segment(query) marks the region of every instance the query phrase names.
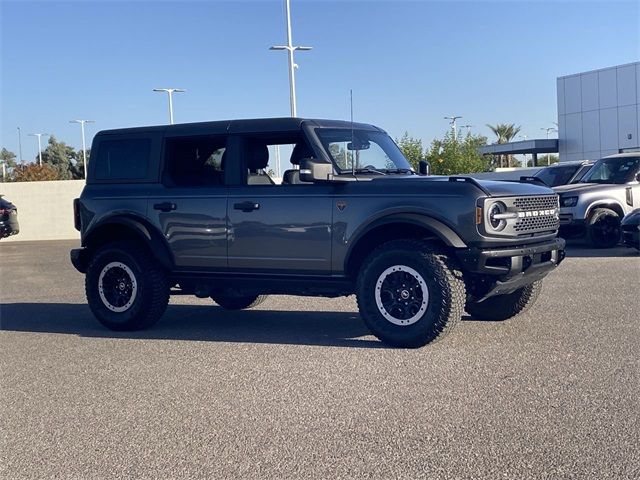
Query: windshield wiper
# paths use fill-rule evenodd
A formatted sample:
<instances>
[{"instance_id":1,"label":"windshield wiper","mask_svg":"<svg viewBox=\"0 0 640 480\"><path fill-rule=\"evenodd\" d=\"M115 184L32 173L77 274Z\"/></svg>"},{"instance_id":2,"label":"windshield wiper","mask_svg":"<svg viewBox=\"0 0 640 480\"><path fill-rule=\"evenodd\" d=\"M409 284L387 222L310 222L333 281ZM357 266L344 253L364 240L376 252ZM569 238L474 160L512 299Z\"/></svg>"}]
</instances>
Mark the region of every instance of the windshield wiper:
<instances>
[{"instance_id":1,"label":"windshield wiper","mask_svg":"<svg viewBox=\"0 0 640 480\"><path fill-rule=\"evenodd\" d=\"M393 169L384 169L383 171L387 173L396 173L401 174L410 173L413 175L417 173L412 170L413 169L405 168L397 168Z\"/></svg>"},{"instance_id":2,"label":"windshield wiper","mask_svg":"<svg viewBox=\"0 0 640 480\"><path fill-rule=\"evenodd\" d=\"M381 175L386 175L386 173L382 171L369 167L365 167L367 168L362 168L354 169L355 173L373 173Z\"/></svg>"}]
</instances>

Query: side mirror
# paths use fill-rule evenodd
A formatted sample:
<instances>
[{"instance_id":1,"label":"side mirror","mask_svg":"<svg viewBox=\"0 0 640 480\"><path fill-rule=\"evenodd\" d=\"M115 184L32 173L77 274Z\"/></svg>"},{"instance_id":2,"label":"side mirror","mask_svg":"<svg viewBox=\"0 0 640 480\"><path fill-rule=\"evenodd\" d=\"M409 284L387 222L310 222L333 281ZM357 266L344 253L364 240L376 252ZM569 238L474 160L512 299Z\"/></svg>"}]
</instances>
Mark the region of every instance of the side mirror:
<instances>
[{"instance_id":1,"label":"side mirror","mask_svg":"<svg viewBox=\"0 0 640 480\"><path fill-rule=\"evenodd\" d=\"M425 175L430 175L430 163L425 160L420 160L419 163L419 174L422 175L427 176Z\"/></svg>"},{"instance_id":2,"label":"side mirror","mask_svg":"<svg viewBox=\"0 0 640 480\"><path fill-rule=\"evenodd\" d=\"M317 160L310 158L303 158L300 163L300 180L304 182L314 182L329 181L333 175L333 165L329 163L319 162Z\"/></svg>"},{"instance_id":3,"label":"side mirror","mask_svg":"<svg viewBox=\"0 0 640 480\"><path fill-rule=\"evenodd\" d=\"M636 180L640 182L640 173L639 171L636 175Z\"/></svg>"}]
</instances>

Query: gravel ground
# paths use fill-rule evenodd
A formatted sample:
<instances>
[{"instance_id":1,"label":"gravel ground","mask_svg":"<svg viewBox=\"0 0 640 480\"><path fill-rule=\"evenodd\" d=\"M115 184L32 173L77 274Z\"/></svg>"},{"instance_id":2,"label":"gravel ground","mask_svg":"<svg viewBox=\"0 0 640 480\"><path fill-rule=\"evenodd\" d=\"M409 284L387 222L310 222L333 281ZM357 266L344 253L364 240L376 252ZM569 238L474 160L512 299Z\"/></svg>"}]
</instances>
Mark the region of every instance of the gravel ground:
<instances>
[{"instance_id":1,"label":"gravel ground","mask_svg":"<svg viewBox=\"0 0 640 480\"><path fill-rule=\"evenodd\" d=\"M639 478L640 474L640 257L627 248L596 252L573 245L564 264L547 278L541 299L530 312L506 322L480 322L467 318L443 341L418 350L388 349L370 336L358 316L354 298L328 299L273 296L253 311L227 313L209 301L185 297L174 298L163 319L152 330L130 334L109 332L96 323L84 301L83 278L68 263L68 251L75 242L23 242L0 245L0 477L5 478L323 478Z\"/></svg>"}]
</instances>

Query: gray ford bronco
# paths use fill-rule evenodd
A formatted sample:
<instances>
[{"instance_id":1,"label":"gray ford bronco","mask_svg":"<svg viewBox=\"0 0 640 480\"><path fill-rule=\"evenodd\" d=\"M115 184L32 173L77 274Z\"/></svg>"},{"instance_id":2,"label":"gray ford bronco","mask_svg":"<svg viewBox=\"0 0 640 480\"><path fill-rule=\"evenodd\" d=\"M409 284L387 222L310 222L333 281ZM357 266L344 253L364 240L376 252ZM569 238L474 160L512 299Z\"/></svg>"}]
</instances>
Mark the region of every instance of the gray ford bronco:
<instances>
[{"instance_id":1,"label":"gray ford bronco","mask_svg":"<svg viewBox=\"0 0 640 480\"><path fill-rule=\"evenodd\" d=\"M562 236L585 236L592 247L599 248L609 248L618 244L621 237L621 221L624 216L640 206L640 152L612 155L598 160L577 184L559 186L553 189L560 195L560 228Z\"/></svg>"},{"instance_id":2,"label":"gray ford bronco","mask_svg":"<svg viewBox=\"0 0 640 480\"><path fill-rule=\"evenodd\" d=\"M100 131L93 140L86 187L74 204L76 228L81 231L81 248L71 250L71 263L86 276L86 294L90 308L101 323L114 330L132 330L152 326L165 312L170 295L209 297L222 307L233 310L254 307L269 294L310 295L332 297L356 294L360 313L370 330L381 340L393 346L418 347L444 336L461 318L465 309L473 318L501 320L515 316L533 304L540 291L542 279L564 259L564 241L558 238L558 197L552 190L538 185L474 180L468 177L438 177L415 173L394 142L383 130L371 125L338 121L286 118L225 121ZM279 184L267 173L267 167L290 162Z\"/></svg>"}]
</instances>

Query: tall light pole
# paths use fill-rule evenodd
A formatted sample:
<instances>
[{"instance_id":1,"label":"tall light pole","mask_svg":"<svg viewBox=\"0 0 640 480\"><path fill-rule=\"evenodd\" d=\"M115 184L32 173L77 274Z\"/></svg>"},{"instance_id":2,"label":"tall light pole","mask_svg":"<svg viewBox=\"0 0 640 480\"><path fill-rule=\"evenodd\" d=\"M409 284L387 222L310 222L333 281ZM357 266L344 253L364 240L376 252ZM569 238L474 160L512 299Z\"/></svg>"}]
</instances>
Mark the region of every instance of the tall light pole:
<instances>
[{"instance_id":1,"label":"tall light pole","mask_svg":"<svg viewBox=\"0 0 640 480\"><path fill-rule=\"evenodd\" d=\"M39 160L39 165L42 166L42 158L41 137L44 136L49 136L49 134L45 133L32 133L28 135L31 136L37 137L38 144Z\"/></svg>"},{"instance_id":2,"label":"tall light pole","mask_svg":"<svg viewBox=\"0 0 640 480\"><path fill-rule=\"evenodd\" d=\"M549 139L549 136L550 132L555 131L557 132L558 130L554 127L541 127L540 129L544 131L546 131L546 138ZM547 153L547 165L550 165L550 155L551 154Z\"/></svg>"},{"instance_id":3,"label":"tall light pole","mask_svg":"<svg viewBox=\"0 0 640 480\"><path fill-rule=\"evenodd\" d=\"M96 123L92 120L72 120L68 123L76 123L80 124L81 128L82 141L83 163L84 177L86 180L87 170L86 154L85 131L85 123Z\"/></svg>"},{"instance_id":4,"label":"tall light pole","mask_svg":"<svg viewBox=\"0 0 640 480\"><path fill-rule=\"evenodd\" d=\"M528 154L524 153L524 163L523 167L526 167L527 165L527 155ZM527 135L521 135L518 137L524 140L522 141L526 141L528 137Z\"/></svg>"},{"instance_id":5,"label":"tall light pole","mask_svg":"<svg viewBox=\"0 0 640 480\"><path fill-rule=\"evenodd\" d=\"M22 151L21 140L21 129L18 125L17 129L18 131L19 149L19 154L20 162L22 165L23 161Z\"/></svg>"},{"instance_id":6,"label":"tall light pole","mask_svg":"<svg viewBox=\"0 0 640 480\"><path fill-rule=\"evenodd\" d=\"M169 118L170 124L174 124L173 115L173 105L172 96L174 92L179 93L187 91L181 88L154 88L153 91L156 92L165 92L168 94L169 110Z\"/></svg>"},{"instance_id":7,"label":"tall light pole","mask_svg":"<svg viewBox=\"0 0 640 480\"><path fill-rule=\"evenodd\" d=\"M466 125L461 126L461 128L465 128L467 131L467 137L470 133L471 129L472 128L475 126L471 125L468 124Z\"/></svg>"},{"instance_id":8,"label":"tall light pole","mask_svg":"<svg viewBox=\"0 0 640 480\"><path fill-rule=\"evenodd\" d=\"M460 119L464 117L460 116L454 116L448 117L450 116L445 116L444 119L450 120L450 124L453 132L453 137L454 141L457 141L457 127L456 123L457 119Z\"/></svg>"},{"instance_id":9,"label":"tall light pole","mask_svg":"<svg viewBox=\"0 0 640 480\"><path fill-rule=\"evenodd\" d=\"M271 46L269 50L286 50L288 53L289 81L290 93L290 104L291 116L296 118L297 114L296 96L295 77L295 70L298 66L294 61L294 51L298 50L303 51L307 51L312 49L312 47L304 46L293 46L291 27L290 0L285 0L287 35L287 45L279 45Z\"/></svg>"}]
</instances>

